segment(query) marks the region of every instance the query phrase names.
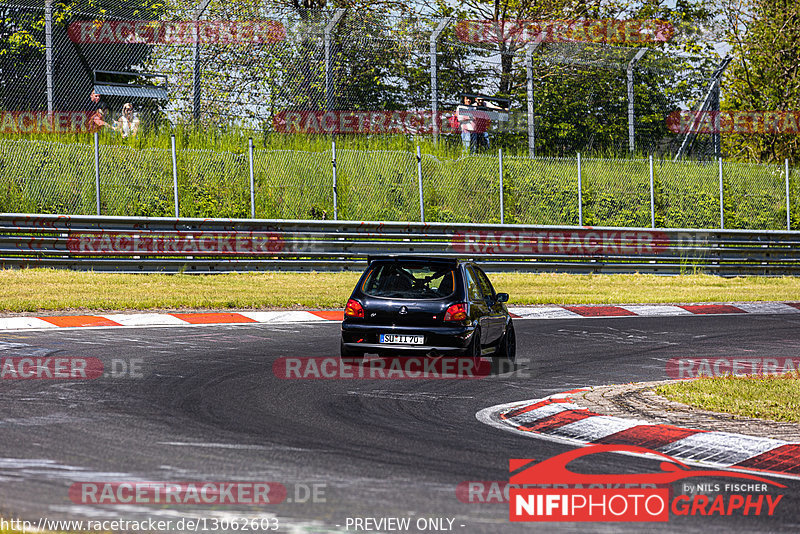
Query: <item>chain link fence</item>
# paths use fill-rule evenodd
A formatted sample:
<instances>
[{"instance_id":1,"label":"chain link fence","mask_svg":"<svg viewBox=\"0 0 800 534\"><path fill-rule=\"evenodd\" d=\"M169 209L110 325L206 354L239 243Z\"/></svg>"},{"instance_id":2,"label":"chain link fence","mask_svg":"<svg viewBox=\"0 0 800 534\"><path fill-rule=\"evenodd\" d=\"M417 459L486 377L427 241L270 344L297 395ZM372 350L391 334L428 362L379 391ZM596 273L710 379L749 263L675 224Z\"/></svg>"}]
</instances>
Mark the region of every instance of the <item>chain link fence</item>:
<instances>
[{"instance_id":1,"label":"chain link fence","mask_svg":"<svg viewBox=\"0 0 800 534\"><path fill-rule=\"evenodd\" d=\"M108 128L94 147L89 136L51 136L60 142L28 140L23 133L0 132L0 202L3 211L151 216L244 217L301 219L410 220L536 224L778 229L800 224L799 184L786 165L719 164L720 136L670 132L667 119L676 109L717 109L720 95L716 75L724 69L718 57L678 53L675 43L630 45L473 38L468 21L371 6L359 10L294 8L290 5L220 1L144 3L139 0L81 0L53 3L42 0L0 0L0 108L4 111L96 111L88 95L94 90L117 119L123 104L132 101L142 122L138 139L162 147L136 148ZM461 151L460 131L447 121L464 93L480 93L510 100L509 121L493 120L489 152L469 155ZM259 139L277 139L269 148L242 146L184 143L174 154L159 141L187 125L199 126L212 136L233 131ZM366 147L376 137L399 137L399 145L425 144L424 155L396 150L351 150L279 150L296 139L364 141ZM409 112L423 117L423 125L395 128L394 112ZM673 160L679 151L693 160Z\"/></svg>"},{"instance_id":2,"label":"chain link fence","mask_svg":"<svg viewBox=\"0 0 800 534\"><path fill-rule=\"evenodd\" d=\"M648 160L619 160L611 169L607 161L599 159L583 159L581 163L583 214L583 224L613 226L634 226L639 227L650 226L650 185Z\"/></svg>"},{"instance_id":3,"label":"chain link fence","mask_svg":"<svg viewBox=\"0 0 800 534\"><path fill-rule=\"evenodd\" d=\"M2 0L4 15L0 28L0 108L7 110L91 110L90 91L98 92L116 120L124 103L133 102L144 129L195 122L207 127L248 129L259 132L310 135L330 132L308 123L293 133L287 133L284 114L299 111L406 111L433 114L432 123L421 129L400 133L434 138L447 145L458 145L458 133L441 117L453 113L461 93L481 93L509 99L510 120L494 119L491 132L494 146L538 156L570 157L573 153L673 155L686 138L667 129L667 116L678 109L700 107L720 58L686 55L670 43L649 43L639 46L615 46L598 43L532 42L511 37L498 40L468 37L471 21L408 12L402 15L375 4L358 10L302 9L288 5L216 0L186 3L173 0L154 4L133 0L77 0L57 4L36 0ZM706 137L692 138L691 155L706 159L713 154Z\"/></svg>"},{"instance_id":4,"label":"chain link fence","mask_svg":"<svg viewBox=\"0 0 800 534\"><path fill-rule=\"evenodd\" d=\"M130 216L168 216L174 214L172 183L172 167L170 151L155 149L138 150L131 147L99 144L99 152L100 198L101 212L107 215ZM90 162L92 181L91 185L94 189L94 163ZM94 204L88 213L94 213L95 209ZM88 157L93 159L93 153ZM58 183L57 179L51 181Z\"/></svg>"},{"instance_id":5,"label":"chain link fence","mask_svg":"<svg viewBox=\"0 0 800 534\"><path fill-rule=\"evenodd\" d=\"M103 143L98 139L95 145L0 139L0 212L97 214L97 190L99 185L99 212L104 215L210 217L219 218L320 219L405 221L678 228L791 229L800 224L800 176L787 165L759 165L728 162L691 162L654 159L542 158L508 157L501 153L446 159L429 154L394 151L331 150L317 152L252 149L252 160L246 143L238 152L185 149L142 149Z\"/></svg>"},{"instance_id":6,"label":"chain link fence","mask_svg":"<svg viewBox=\"0 0 800 534\"><path fill-rule=\"evenodd\" d=\"M724 215L725 226L731 228L771 229L785 227L787 219L786 185L785 166L742 163L734 166L726 166L723 170L724 195L726 200Z\"/></svg>"},{"instance_id":7,"label":"chain link fence","mask_svg":"<svg viewBox=\"0 0 800 534\"><path fill-rule=\"evenodd\" d=\"M3 210L32 213L55 213L90 214L95 212L96 198L93 147L89 145L77 144L62 144L39 141L21 141L3 140L0 144L0 187Z\"/></svg>"},{"instance_id":8,"label":"chain link fence","mask_svg":"<svg viewBox=\"0 0 800 534\"><path fill-rule=\"evenodd\" d=\"M720 182L717 162L688 162L658 161L654 164L654 178L658 210L655 222L660 226L682 228L717 228L721 226L720 209Z\"/></svg>"},{"instance_id":9,"label":"chain link fence","mask_svg":"<svg viewBox=\"0 0 800 534\"><path fill-rule=\"evenodd\" d=\"M534 159L521 157L506 157L504 161L504 204L506 222L524 224L569 225L577 225L579 221L578 168L577 159L561 158Z\"/></svg>"},{"instance_id":10,"label":"chain link fence","mask_svg":"<svg viewBox=\"0 0 800 534\"><path fill-rule=\"evenodd\" d=\"M332 219L334 214L332 157L330 153L277 150L255 150L253 155L254 165L254 188L255 216L273 219Z\"/></svg>"},{"instance_id":11,"label":"chain link fence","mask_svg":"<svg viewBox=\"0 0 800 534\"><path fill-rule=\"evenodd\" d=\"M481 222L500 223L500 189L498 167L498 158L490 156L465 156L455 160L443 160L433 157L425 157L422 162L423 176L423 190L427 184L426 212L431 212L426 220L441 222L453 222L476 223Z\"/></svg>"},{"instance_id":12,"label":"chain link fence","mask_svg":"<svg viewBox=\"0 0 800 534\"><path fill-rule=\"evenodd\" d=\"M363 220L405 220L412 216L414 220L420 220L417 163L415 154L385 151L363 152L351 150L337 150L336 155L337 181L337 189L339 205L339 216L344 219ZM329 167L332 153L328 153Z\"/></svg>"}]
</instances>

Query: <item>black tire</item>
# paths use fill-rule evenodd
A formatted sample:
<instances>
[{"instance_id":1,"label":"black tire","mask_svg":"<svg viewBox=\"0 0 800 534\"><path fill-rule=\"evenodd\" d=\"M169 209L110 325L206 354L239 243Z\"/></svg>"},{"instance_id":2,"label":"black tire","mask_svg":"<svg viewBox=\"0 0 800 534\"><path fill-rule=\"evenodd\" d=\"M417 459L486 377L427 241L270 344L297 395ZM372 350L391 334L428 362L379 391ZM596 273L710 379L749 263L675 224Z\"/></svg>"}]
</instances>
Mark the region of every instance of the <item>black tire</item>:
<instances>
[{"instance_id":1,"label":"black tire","mask_svg":"<svg viewBox=\"0 0 800 534\"><path fill-rule=\"evenodd\" d=\"M482 360L481 356L480 329L476 328L473 333L471 341L465 353L465 356L471 359L473 363L474 368L477 369L480 364Z\"/></svg>"},{"instance_id":2,"label":"black tire","mask_svg":"<svg viewBox=\"0 0 800 534\"><path fill-rule=\"evenodd\" d=\"M363 361L365 355L363 351L358 351L349 349L345 346L343 340L340 343L340 357L342 362L347 364L354 365L360 365Z\"/></svg>"},{"instance_id":3,"label":"black tire","mask_svg":"<svg viewBox=\"0 0 800 534\"><path fill-rule=\"evenodd\" d=\"M499 359L504 359L512 363L515 361L516 355L516 337L513 322L510 322L506 329L506 332L497 350L496 357Z\"/></svg>"}]
</instances>

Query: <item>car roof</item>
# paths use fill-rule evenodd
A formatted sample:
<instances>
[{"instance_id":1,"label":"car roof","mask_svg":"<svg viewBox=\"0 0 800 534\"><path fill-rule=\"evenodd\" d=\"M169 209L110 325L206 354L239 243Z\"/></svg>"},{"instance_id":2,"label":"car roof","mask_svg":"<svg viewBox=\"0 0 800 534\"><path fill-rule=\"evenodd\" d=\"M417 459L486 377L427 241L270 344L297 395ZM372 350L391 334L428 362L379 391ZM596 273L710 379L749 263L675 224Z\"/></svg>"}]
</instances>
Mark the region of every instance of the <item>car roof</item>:
<instances>
[{"instance_id":1,"label":"car roof","mask_svg":"<svg viewBox=\"0 0 800 534\"><path fill-rule=\"evenodd\" d=\"M465 263L455 258L451 258L431 256L413 255L383 255L381 256L368 256L368 263L371 264L374 262L397 262L418 263L427 264L425 263L450 265L454 268L460 264Z\"/></svg>"}]
</instances>

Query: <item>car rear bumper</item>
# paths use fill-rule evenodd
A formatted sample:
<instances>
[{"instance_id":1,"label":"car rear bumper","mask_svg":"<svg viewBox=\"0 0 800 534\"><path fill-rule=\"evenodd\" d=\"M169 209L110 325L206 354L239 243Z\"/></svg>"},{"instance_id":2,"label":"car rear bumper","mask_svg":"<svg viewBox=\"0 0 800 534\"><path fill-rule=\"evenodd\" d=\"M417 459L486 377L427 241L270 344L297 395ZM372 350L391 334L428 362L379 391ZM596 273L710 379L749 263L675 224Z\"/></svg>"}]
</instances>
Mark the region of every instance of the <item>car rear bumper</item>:
<instances>
[{"instance_id":1,"label":"car rear bumper","mask_svg":"<svg viewBox=\"0 0 800 534\"><path fill-rule=\"evenodd\" d=\"M445 355L456 355L464 353L470 344L474 330L473 326L439 327L385 326L365 325L355 323L342 323L342 341L347 349L373 353L391 353L403 356L409 356L433 353ZM379 343L379 334L391 334L423 335L425 343L421 345L408 345Z\"/></svg>"}]
</instances>

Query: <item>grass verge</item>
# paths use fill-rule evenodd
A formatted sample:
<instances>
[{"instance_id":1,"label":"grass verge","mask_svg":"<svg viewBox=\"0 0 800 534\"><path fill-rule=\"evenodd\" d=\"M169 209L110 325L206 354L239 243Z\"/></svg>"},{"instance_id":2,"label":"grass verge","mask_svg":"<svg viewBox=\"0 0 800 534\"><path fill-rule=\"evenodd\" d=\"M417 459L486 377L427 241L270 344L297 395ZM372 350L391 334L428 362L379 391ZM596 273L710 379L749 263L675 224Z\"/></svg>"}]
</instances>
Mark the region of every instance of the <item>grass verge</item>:
<instances>
[{"instance_id":1,"label":"grass verge","mask_svg":"<svg viewBox=\"0 0 800 534\"><path fill-rule=\"evenodd\" d=\"M776 421L800 423L800 373L794 372L779 376L733 376L706 378L679 382L657 387L656 393L672 400L707 410Z\"/></svg>"},{"instance_id":2,"label":"grass verge","mask_svg":"<svg viewBox=\"0 0 800 534\"><path fill-rule=\"evenodd\" d=\"M192 275L93 273L44 269L0 270L0 312L25 312L69 310L223 309L304 308L342 308L359 276L355 273L259 273ZM754 277L726 278L697 274L676 276L634 275L510 274L491 274L496 290L511 293L511 304L604 304L775 301L800 300L800 278L791 277L769 278Z\"/></svg>"}]
</instances>

